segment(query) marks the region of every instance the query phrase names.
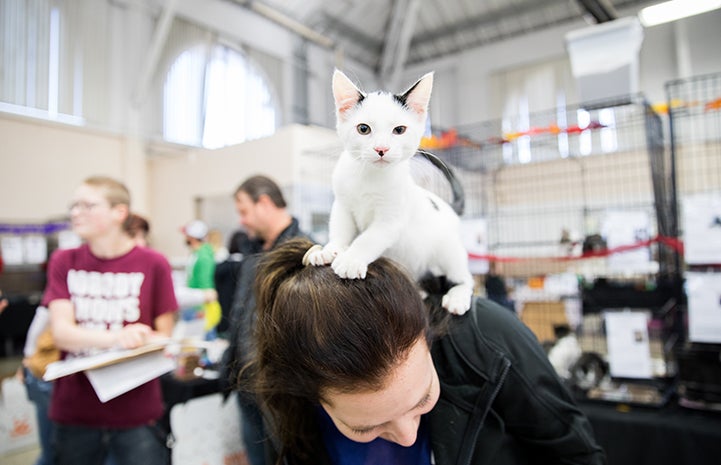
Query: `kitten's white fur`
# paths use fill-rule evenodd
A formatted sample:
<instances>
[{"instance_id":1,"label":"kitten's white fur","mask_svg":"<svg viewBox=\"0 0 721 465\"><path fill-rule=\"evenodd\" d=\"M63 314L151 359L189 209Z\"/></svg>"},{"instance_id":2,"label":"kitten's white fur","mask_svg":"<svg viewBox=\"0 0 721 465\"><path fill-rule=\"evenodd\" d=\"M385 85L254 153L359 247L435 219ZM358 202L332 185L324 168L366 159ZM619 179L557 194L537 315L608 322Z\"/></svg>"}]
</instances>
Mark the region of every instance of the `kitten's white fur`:
<instances>
[{"instance_id":1,"label":"kitten's white fur","mask_svg":"<svg viewBox=\"0 0 721 465\"><path fill-rule=\"evenodd\" d=\"M450 206L439 197L417 185L411 177L409 160L417 151L425 126L433 79L433 73L426 74L401 96L405 101L405 107L391 94L384 92L362 93L341 71L335 70L333 77L333 93L336 107L337 131L345 147L333 172L332 183L335 196L330 215L328 244L309 256L309 262L315 265L332 264L333 270L342 278L365 279L368 264L383 255L400 263L418 280L429 272L435 275L442 275L455 284L443 298L442 305L453 314L463 314L469 309L474 283L469 271L467 254L460 237L460 220Z\"/></svg>"}]
</instances>

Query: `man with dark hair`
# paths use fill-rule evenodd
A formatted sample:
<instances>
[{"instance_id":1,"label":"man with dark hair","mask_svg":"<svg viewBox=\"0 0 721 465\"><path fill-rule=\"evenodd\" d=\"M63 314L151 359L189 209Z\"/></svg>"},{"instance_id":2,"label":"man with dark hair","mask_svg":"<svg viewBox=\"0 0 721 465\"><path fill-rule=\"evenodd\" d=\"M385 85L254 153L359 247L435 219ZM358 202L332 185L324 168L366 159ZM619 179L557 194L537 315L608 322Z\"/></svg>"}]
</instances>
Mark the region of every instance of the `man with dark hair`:
<instances>
[{"instance_id":1,"label":"man with dark hair","mask_svg":"<svg viewBox=\"0 0 721 465\"><path fill-rule=\"evenodd\" d=\"M240 217L240 222L251 239L256 240L262 249L266 251L272 249L281 235L298 232L298 223L287 211L287 204L281 191L277 184L266 176L256 175L245 180L236 190L234 195L236 211Z\"/></svg>"},{"instance_id":2,"label":"man with dark hair","mask_svg":"<svg viewBox=\"0 0 721 465\"><path fill-rule=\"evenodd\" d=\"M293 237L309 237L300 230L299 223L287 210L287 204L280 188L271 178L257 174L245 180L234 192L235 206L242 226L254 243L253 253L245 254L241 264L230 313L230 344L224 355L223 364L225 372L222 381L229 383L228 389L234 389L237 384L239 371L250 359L255 349L252 344L251 336L255 322L255 299L253 287L257 262L262 253L274 248L279 244ZM242 433L248 459L251 465L265 465L266 461L263 443L268 439L254 394L239 392L238 399L240 411Z\"/></svg>"}]
</instances>

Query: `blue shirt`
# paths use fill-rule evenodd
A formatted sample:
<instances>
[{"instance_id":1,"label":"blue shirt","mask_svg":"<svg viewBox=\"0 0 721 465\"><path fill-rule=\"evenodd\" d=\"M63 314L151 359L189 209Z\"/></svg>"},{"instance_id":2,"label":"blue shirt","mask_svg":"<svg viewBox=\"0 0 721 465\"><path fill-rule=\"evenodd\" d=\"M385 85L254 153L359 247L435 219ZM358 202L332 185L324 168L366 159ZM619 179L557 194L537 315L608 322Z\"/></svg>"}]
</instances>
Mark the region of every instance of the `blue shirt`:
<instances>
[{"instance_id":1,"label":"blue shirt","mask_svg":"<svg viewBox=\"0 0 721 465\"><path fill-rule=\"evenodd\" d=\"M412 446L407 447L379 438L367 443L359 443L345 437L335 426L332 420L322 407L318 407L318 416L321 433L324 443L333 464L338 465L430 465L430 458L431 452L428 432L422 416L416 442Z\"/></svg>"}]
</instances>

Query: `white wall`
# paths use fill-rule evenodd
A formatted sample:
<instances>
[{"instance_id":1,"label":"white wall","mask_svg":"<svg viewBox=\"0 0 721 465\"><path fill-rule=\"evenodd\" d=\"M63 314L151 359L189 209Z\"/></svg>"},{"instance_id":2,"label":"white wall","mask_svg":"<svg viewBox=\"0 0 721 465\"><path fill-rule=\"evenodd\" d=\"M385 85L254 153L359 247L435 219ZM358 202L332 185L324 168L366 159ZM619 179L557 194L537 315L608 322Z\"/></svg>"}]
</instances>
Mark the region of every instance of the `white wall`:
<instances>
[{"instance_id":1,"label":"white wall","mask_svg":"<svg viewBox=\"0 0 721 465\"><path fill-rule=\"evenodd\" d=\"M139 145L133 139L106 132L63 125L0 113L0 138L3 142L0 154L0 223L34 224L66 218L69 203L75 189L86 177L99 174L112 176L126 183L132 192L132 209L150 218L153 245L170 257L182 257L188 254L178 230L186 222L196 217L196 199L211 199L225 196L230 199L237 186L247 177L256 174L265 174L273 178L289 194L294 185L302 181L298 162L303 152L329 146L338 142L335 132L326 128L296 125L284 127L273 136L218 150L190 149L165 144ZM226 223L209 225L219 227L237 224L237 217L230 200ZM140 150L142 157L138 158L128 152ZM292 212L293 196L286 195Z\"/></svg>"},{"instance_id":2,"label":"white wall","mask_svg":"<svg viewBox=\"0 0 721 465\"><path fill-rule=\"evenodd\" d=\"M188 254L178 229L187 221L196 217L196 199L213 199L226 196L229 200L228 204L227 221L223 224L209 224L210 227L225 229L228 224L237 224L238 219L230 200L235 190L244 179L254 174L264 174L274 179L284 191L291 212L294 208L290 192L294 184L302 182L298 162L303 152L328 146L336 142L335 132L325 128L294 125L284 127L273 136L214 151L199 149L180 154L157 154L150 157L149 164L149 194L151 201L152 239L153 245L171 257L176 257Z\"/></svg>"},{"instance_id":3,"label":"white wall","mask_svg":"<svg viewBox=\"0 0 721 465\"><path fill-rule=\"evenodd\" d=\"M73 190L83 179L92 174L104 174L124 178L125 164L125 143L121 137L109 133L25 118L9 116L0 113L0 138L2 145L0 152L0 216L1 222L16 221L43 222L49 219L66 216Z\"/></svg>"}]
</instances>

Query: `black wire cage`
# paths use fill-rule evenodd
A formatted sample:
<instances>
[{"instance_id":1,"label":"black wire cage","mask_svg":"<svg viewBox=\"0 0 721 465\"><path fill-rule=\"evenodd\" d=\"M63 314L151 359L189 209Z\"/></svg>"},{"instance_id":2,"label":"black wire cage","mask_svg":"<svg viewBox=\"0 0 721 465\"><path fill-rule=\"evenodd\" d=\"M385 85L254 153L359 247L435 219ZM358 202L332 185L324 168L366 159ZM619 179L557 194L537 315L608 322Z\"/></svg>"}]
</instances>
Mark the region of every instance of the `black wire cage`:
<instances>
[{"instance_id":1,"label":"black wire cage","mask_svg":"<svg viewBox=\"0 0 721 465\"><path fill-rule=\"evenodd\" d=\"M578 339L583 352L597 354L600 361L608 362L609 352L606 330L606 315L628 310L648 315L647 335L652 367L643 380L661 381L664 388L676 373L672 348L678 339L678 307L681 277L676 204L672 155L666 150L663 119L641 94L622 97L457 128L452 135L453 146L438 149L436 153L458 172L466 193L466 218L483 217L487 224L487 260L495 262L497 271L515 283L513 296L519 316L547 346L558 342L561 327L568 326ZM664 403L663 395L653 390L651 403Z\"/></svg>"},{"instance_id":2,"label":"black wire cage","mask_svg":"<svg viewBox=\"0 0 721 465\"><path fill-rule=\"evenodd\" d=\"M437 150L438 155L460 173L467 199L466 217L484 216L488 223L488 254L509 260L501 260L507 273L526 277L567 268L574 260L543 260L550 258L568 258L569 252L583 252L583 241L603 234L604 219L610 211L633 212L647 216L646 231L637 234L639 240L674 237L673 187L670 183L670 161L664 149L663 125L661 119L641 94L621 98L527 115L523 118L501 119L458 128L455 146ZM668 278L679 273L674 263L673 249L651 242L648 252L658 265L652 274ZM522 261L518 258L539 259ZM591 242L585 248L594 248Z\"/></svg>"},{"instance_id":3,"label":"black wire cage","mask_svg":"<svg viewBox=\"0 0 721 465\"><path fill-rule=\"evenodd\" d=\"M693 77L668 82L665 87L668 103L671 141L670 150L675 169L673 178L678 196L679 232L684 241L684 254L681 266L684 271L686 315L682 332L686 339L684 344L678 347L677 355L679 367L679 392L682 405L704 408L721 409L721 291L721 73Z\"/></svg>"}]
</instances>

